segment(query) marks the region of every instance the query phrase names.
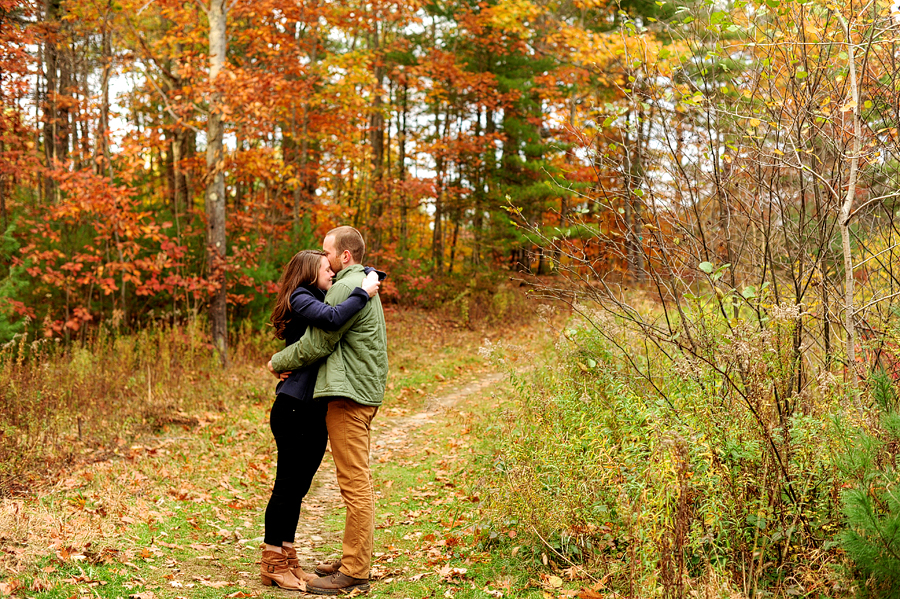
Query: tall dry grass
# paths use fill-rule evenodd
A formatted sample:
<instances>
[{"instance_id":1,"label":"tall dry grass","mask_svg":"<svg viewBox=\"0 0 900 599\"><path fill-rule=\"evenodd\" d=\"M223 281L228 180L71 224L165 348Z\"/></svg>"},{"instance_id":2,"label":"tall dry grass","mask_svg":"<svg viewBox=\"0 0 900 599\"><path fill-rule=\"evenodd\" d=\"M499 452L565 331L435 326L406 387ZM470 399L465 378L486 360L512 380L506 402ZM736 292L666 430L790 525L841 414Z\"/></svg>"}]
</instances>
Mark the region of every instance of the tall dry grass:
<instances>
[{"instance_id":1,"label":"tall dry grass","mask_svg":"<svg viewBox=\"0 0 900 599\"><path fill-rule=\"evenodd\" d=\"M270 336L247 329L234 337L228 369L221 366L209 343L204 321L196 320L177 325L161 325L129 335L117 335L103 326L93 331L80 343L65 344L53 339L34 339L26 333L0 348L0 495L23 491L77 459L98 460L116 451L134 438L169 425L192 425L203 411L226 411L231 402L250 399L264 392L248 373L261 367L270 351L276 347Z\"/></svg>"}]
</instances>

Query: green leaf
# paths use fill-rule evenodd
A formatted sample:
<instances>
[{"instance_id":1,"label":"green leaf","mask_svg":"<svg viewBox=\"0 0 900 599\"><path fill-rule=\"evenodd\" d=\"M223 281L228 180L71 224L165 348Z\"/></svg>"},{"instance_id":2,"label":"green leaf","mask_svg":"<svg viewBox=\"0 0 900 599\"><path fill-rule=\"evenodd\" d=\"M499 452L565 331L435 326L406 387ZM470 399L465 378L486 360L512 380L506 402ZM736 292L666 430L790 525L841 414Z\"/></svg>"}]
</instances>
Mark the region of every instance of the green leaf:
<instances>
[{"instance_id":1,"label":"green leaf","mask_svg":"<svg viewBox=\"0 0 900 599\"><path fill-rule=\"evenodd\" d=\"M711 274L715 269L715 267L712 263L704 261L699 264L698 267L699 269L707 274Z\"/></svg>"},{"instance_id":2,"label":"green leaf","mask_svg":"<svg viewBox=\"0 0 900 599\"><path fill-rule=\"evenodd\" d=\"M756 290L754 286L746 286L742 292L742 296L746 299L749 299L757 297Z\"/></svg>"}]
</instances>

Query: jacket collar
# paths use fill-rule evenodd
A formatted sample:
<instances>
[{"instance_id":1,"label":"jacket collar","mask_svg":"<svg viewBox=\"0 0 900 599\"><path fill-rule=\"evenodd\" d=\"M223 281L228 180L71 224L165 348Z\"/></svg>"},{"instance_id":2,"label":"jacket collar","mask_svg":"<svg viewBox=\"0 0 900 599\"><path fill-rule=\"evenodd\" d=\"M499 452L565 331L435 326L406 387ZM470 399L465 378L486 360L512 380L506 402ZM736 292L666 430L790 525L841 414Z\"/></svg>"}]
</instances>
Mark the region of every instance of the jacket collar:
<instances>
[{"instance_id":1,"label":"jacket collar","mask_svg":"<svg viewBox=\"0 0 900 599\"><path fill-rule=\"evenodd\" d=\"M338 273L336 275L334 280L336 282L340 280L346 276L353 273L364 272L364 267L360 264L355 264L344 268Z\"/></svg>"}]
</instances>

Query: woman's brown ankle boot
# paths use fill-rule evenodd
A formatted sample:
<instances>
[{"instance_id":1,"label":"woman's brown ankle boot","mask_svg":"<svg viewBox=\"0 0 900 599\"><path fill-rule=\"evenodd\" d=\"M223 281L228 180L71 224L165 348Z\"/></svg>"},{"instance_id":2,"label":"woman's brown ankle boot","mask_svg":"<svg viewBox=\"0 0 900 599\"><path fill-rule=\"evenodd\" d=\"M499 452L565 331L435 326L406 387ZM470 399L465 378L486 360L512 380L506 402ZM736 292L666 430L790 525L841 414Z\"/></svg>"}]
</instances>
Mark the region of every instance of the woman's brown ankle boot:
<instances>
[{"instance_id":1,"label":"woman's brown ankle boot","mask_svg":"<svg viewBox=\"0 0 900 599\"><path fill-rule=\"evenodd\" d=\"M292 572L286 555L273 551L263 551L261 565L261 581L264 586L271 586L275 585L281 588L291 590L301 590L301 584Z\"/></svg>"},{"instance_id":2,"label":"woman's brown ankle boot","mask_svg":"<svg viewBox=\"0 0 900 599\"><path fill-rule=\"evenodd\" d=\"M283 553L287 559L291 571L298 580L307 582L314 579L319 578L316 575L305 571L299 566L299 562L296 551L293 547L282 546Z\"/></svg>"}]
</instances>

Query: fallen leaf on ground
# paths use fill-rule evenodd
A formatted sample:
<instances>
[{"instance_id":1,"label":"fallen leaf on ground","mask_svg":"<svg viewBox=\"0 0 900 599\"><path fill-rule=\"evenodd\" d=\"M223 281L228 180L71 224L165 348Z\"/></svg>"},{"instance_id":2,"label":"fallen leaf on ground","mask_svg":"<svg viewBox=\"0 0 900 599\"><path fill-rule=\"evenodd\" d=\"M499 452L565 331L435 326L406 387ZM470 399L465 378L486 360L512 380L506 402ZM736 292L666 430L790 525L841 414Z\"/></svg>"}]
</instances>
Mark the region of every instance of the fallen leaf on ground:
<instances>
[{"instance_id":1,"label":"fallen leaf on ground","mask_svg":"<svg viewBox=\"0 0 900 599\"><path fill-rule=\"evenodd\" d=\"M174 549L181 549L179 545L175 544L168 543L157 539L155 542L159 545L167 548Z\"/></svg>"},{"instance_id":2,"label":"fallen leaf on ground","mask_svg":"<svg viewBox=\"0 0 900 599\"><path fill-rule=\"evenodd\" d=\"M560 577L553 575L549 575L546 580L547 584L552 588L558 588L562 587L563 581Z\"/></svg>"},{"instance_id":3,"label":"fallen leaf on ground","mask_svg":"<svg viewBox=\"0 0 900 599\"><path fill-rule=\"evenodd\" d=\"M570 581L583 579L587 577L587 573L583 566L577 565L564 569L563 573Z\"/></svg>"},{"instance_id":4,"label":"fallen leaf on ground","mask_svg":"<svg viewBox=\"0 0 900 599\"><path fill-rule=\"evenodd\" d=\"M444 582L445 581L452 582L454 578L464 579L467 573L467 568L452 568L448 566L444 566L438 570L438 574Z\"/></svg>"}]
</instances>

